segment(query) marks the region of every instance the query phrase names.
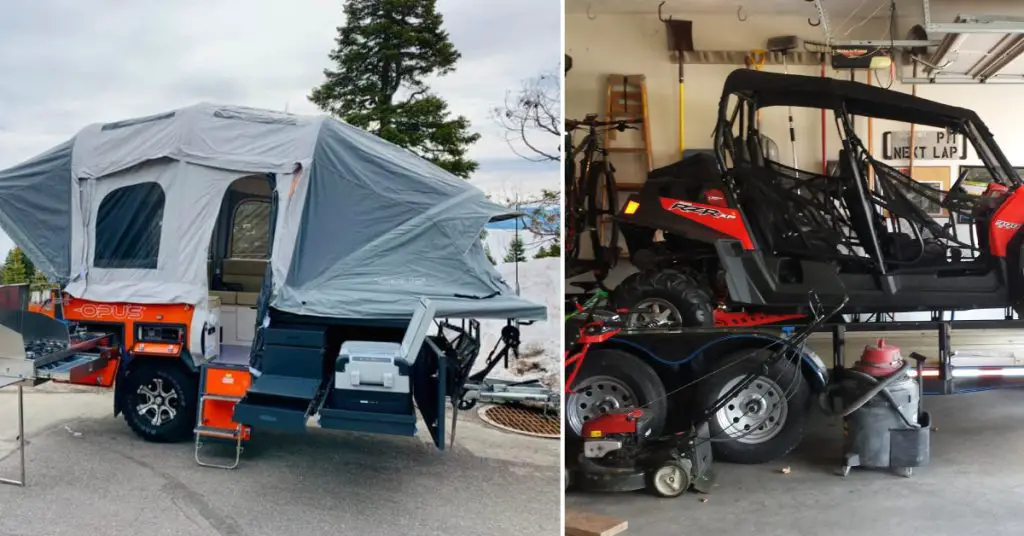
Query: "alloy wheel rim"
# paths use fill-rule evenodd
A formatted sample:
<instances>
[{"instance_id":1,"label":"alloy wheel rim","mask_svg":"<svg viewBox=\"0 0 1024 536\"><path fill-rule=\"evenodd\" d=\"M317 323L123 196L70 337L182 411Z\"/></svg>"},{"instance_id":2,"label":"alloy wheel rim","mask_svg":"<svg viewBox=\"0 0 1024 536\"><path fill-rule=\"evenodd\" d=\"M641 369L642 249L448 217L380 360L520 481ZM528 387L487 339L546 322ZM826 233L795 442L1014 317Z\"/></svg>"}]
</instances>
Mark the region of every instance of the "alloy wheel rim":
<instances>
[{"instance_id":1,"label":"alloy wheel rim","mask_svg":"<svg viewBox=\"0 0 1024 536\"><path fill-rule=\"evenodd\" d=\"M171 386L165 386L164 380L160 378L154 378L148 383L140 386L137 391L140 401L135 408L139 415L144 417L154 426L160 426L174 419L177 415L179 401L177 392Z\"/></svg>"}]
</instances>

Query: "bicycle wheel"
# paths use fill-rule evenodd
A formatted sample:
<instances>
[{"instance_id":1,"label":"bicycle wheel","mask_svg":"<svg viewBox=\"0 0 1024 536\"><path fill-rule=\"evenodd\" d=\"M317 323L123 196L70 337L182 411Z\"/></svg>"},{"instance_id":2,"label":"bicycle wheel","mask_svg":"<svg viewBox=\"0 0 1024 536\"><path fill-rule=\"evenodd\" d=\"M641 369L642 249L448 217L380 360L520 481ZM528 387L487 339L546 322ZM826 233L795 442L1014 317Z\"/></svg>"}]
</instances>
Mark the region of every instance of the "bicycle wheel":
<instances>
[{"instance_id":1,"label":"bicycle wheel","mask_svg":"<svg viewBox=\"0 0 1024 536\"><path fill-rule=\"evenodd\" d=\"M592 167L586 190L587 200L587 226L591 234L591 242L594 253L594 258L598 268L608 270L616 265L619 253L618 225L611 217L617 213L618 207L617 188L612 170L607 162L598 162Z\"/></svg>"},{"instance_id":2,"label":"bicycle wheel","mask_svg":"<svg viewBox=\"0 0 1024 536\"><path fill-rule=\"evenodd\" d=\"M567 163L566 168L567 177L565 183L565 210L563 216L563 224L565 228L565 258L567 269L570 263L576 261L579 255L580 235L585 222L580 219L581 210L580 199L580 192L573 175L568 174L575 171L575 166Z\"/></svg>"}]
</instances>

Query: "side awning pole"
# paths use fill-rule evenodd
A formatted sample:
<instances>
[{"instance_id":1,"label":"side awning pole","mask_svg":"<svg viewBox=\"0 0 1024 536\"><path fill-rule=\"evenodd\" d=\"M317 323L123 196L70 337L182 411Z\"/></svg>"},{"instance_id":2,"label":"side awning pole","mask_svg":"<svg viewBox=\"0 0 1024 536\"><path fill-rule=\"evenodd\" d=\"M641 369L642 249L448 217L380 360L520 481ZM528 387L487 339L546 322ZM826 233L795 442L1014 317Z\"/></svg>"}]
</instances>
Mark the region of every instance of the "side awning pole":
<instances>
[{"instance_id":1,"label":"side awning pole","mask_svg":"<svg viewBox=\"0 0 1024 536\"><path fill-rule=\"evenodd\" d=\"M20 479L17 480L4 478L0 478L0 484L5 484L23 487L25 486L26 476L25 449L24 412L24 401L23 384L19 382L17 386L18 390L17 396L18 400L18 447L20 458Z\"/></svg>"}]
</instances>

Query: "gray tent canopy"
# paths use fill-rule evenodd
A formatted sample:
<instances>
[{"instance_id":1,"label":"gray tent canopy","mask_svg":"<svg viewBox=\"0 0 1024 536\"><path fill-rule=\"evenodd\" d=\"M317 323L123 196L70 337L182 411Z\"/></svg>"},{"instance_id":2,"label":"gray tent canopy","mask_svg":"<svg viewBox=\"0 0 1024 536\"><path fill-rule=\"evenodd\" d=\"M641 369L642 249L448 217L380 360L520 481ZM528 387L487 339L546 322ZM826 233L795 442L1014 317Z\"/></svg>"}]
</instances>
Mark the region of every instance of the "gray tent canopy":
<instances>
[{"instance_id":1,"label":"gray tent canopy","mask_svg":"<svg viewBox=\"0 0 1024 536\"><path fill-rule=\"evenodd\" d=\"M545 319L545 307L518 298L486 258L478 236L488 221L510 217L511 211L486 199L481 190L408 151L334 118L298 115L243 107L204 103L150 116L86 127L72 139L22 164L0 171L0 226L45 275L64 284L68 294L84 299L107 302L204 304L208 294L206 262L216 217L226 190L237 178L272 175L276 209L271 248L269 306L289 313L340 318L407 318L421 295L436 303L438 316L459 317Z\"/></svg>"}]
</instances>

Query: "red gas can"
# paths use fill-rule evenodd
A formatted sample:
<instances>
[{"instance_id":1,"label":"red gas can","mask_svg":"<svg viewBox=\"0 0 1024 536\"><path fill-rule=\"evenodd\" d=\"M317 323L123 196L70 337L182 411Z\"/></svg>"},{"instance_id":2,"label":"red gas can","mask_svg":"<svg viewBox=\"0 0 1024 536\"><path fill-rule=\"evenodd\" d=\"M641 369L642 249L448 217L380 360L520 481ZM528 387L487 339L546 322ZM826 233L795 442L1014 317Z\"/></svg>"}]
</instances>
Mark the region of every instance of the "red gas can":
<instances>
[{"instance_id":1,"label":"red gas can","mask_svg":"<svg viewBox=\"0 0 1024 536\"><path fill-rule=\"evenodd\" d=\"M891 375L903 366L904 362L900 354L899 348L888 344L882 339L878 339L875 345L866 345L860 358L854 365L854 370L876 377L883 377Z\"/></svg>"}]
</instances>

